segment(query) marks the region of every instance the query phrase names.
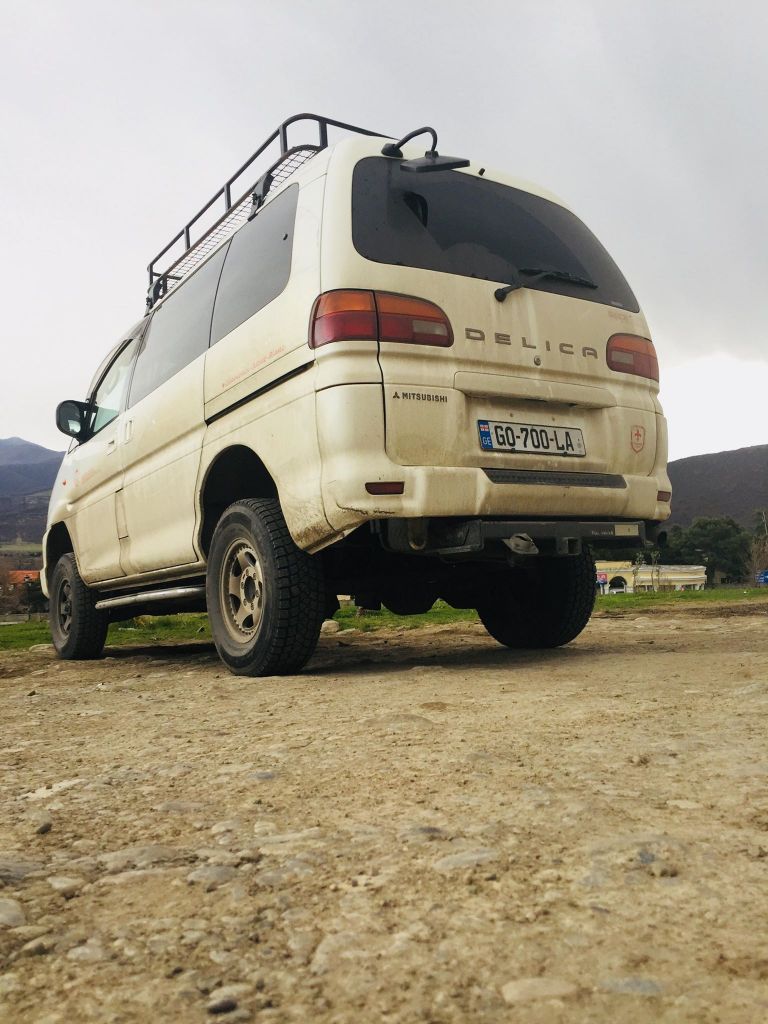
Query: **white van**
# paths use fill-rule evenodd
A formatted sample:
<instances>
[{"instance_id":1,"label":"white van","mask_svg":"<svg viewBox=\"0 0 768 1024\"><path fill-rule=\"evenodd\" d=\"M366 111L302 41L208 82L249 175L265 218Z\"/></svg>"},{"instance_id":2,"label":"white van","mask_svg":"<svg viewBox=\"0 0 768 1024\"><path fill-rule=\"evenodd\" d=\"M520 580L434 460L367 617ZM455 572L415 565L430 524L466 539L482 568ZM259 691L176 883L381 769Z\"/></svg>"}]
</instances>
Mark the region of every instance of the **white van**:
<instances>
[{"instance_id":1,"label":"white van","mask_svg":"<svg viewBox=\"0 0 768 1024\"><path fill-rule=\"evenodd\" d=\"M312 655L323 619L337 608L336 594L352 593L359 604L403 614L426 612L439 597L455 607L475 607L490 634L511 648L566 644L586 626L594 601L595 573L588 545L638 547L655 538L670 511L666 426L659 403L657 358L635 296L607 252L580 220L551 194L473 161L438 155L433 129L420 129L399 142L316 115L298 115L283 124L150 265L149 311L118 343L98 370L84 402L64 401L56 412L59 427L73 438L52 494L43 554L54 644L61 658L97 657L110 622L140 614L207 609L218 653L235 674L295 673ZM319 130L319 143L288 146L288 130L310 121ZM279 146L279 159L252 185L255 164ZM423 133L432 139L429 151L409 140ZM249 190L233 200L238 182L250 175Z\"/></svg>"}]
</instances>

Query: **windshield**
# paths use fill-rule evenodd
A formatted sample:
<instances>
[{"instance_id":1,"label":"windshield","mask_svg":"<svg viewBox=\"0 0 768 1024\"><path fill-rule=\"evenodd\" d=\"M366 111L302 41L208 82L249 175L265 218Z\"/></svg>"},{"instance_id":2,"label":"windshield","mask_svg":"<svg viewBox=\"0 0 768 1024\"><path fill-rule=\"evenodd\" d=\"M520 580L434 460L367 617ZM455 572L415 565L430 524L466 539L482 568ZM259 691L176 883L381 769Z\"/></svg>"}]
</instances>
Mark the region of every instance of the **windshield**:
<instances>
[{"instance_id":1,"label":"windshield","mask_svg":"<svg viewBox=\"0 0 768 1024\"><path fill-rule=\"evenodd\" d=\"M600 242L574 214L553 202L518 189L454 170L419 176L402 170L399 162L381 156L362 159L355 167L352 186L353 242L359 254L372 261L407 266L504 283L516 282L521 268L536 268L540 275L523 281L524 287L572 296L637 312L640 308L624 277ZM568 275L596 284L588 290L567 279ZM557 271L548 277L542 271Z\"/></svg>"}]
</instances>

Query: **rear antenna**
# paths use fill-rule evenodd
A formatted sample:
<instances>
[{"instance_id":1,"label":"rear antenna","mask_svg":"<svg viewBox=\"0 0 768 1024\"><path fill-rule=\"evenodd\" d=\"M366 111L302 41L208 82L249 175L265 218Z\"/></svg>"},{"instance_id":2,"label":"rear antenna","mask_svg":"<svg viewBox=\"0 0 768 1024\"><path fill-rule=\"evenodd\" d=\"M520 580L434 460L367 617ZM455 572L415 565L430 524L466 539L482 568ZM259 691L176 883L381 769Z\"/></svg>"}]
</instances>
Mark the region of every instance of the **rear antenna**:
<instances>
[{"instance_id":1,"label":"rear antenna","mask_svg":"<svg viewBox=\"0 0 768 1024\"><path fill-rule=\"evenodd\" d=\"M460 168L469 166L470 161L466 159L440 155L437 151L437 133L432 127L426 126L411 132L395 143L386 143L381 150L382 155L402 160L401 167L403 171L420 172L440 171ZM422 134L430 134L432 141L432 148L425 153L423 158L411 160L404 160L401 147L407 142Z\"/></svg>"}]
</instances>

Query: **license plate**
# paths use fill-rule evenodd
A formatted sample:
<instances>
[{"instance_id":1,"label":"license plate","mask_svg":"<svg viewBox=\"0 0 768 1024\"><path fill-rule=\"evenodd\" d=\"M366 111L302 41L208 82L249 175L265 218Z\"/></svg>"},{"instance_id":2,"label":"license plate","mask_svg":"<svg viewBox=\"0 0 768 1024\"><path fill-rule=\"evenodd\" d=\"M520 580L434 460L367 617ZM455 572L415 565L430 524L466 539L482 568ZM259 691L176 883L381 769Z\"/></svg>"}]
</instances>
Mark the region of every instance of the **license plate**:
<instances>
[{"instance_id":1,"label":"license plate","mask_svg":"<svg viewBox=\"0 0 768 1024\"><path fill-rule=\"evenodd\" d=\"M481 449L488 451L514 452L565 457L584 457L586 453L582 430L578 428L570 428L521 423L479 420L478 425Z\"/></svg>"}]
</instances>

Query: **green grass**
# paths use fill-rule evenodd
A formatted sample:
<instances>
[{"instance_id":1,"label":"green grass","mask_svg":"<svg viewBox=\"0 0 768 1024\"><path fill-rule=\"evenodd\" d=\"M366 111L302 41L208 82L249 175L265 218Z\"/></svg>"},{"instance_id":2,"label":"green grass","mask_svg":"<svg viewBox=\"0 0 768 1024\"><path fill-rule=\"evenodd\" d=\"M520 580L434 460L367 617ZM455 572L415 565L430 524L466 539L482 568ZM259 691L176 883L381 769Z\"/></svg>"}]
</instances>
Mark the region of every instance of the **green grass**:
<instances>
[{"instance_id":1,"label":"green grass","mask_svg":"<svg viewBox=\"0 0 768 1024\"><path fill-rule=\"evenodd\" d=\"M207 616L202 614L188 614L184 615L151 617L145 616L128 622L111 624L106 642L110 646L152 646L164 643L179 643L204 640L212 641ZM0 626L0 651L17 650L26 650L32 645L50 643L51 639L48 623L31 621Z\"/></svg>"},{"instance_id":2,"label":"green grass","mask_svg":"<svg viewBox=\"0 0 768 1024\"><path fill-rule=\"evenodd\" d=\"M340 624L341 630L354 628L366 632L374 631L383 628L404 628L408 629L460 622L478 622L477 613L471 609L454 609L439 600L428 613L409 616L398 616L382 608L381 612L368 612L359 616L355 607L344 607L333 616Z\"/></svg>"},{"instance_id":3,"label":"green grass","mask_svg":"<svg viewBox=\"0 0 768 1024\"><path fill-rule=\"evenodd\" d=\"M666 591L632 594L622 594L599 596L596 603L596 609L611 614L620 614L627 611L647 609L662 605L682 605L762 601L768 602L768 588L727 587L698 591Z\"/></svg>"},{"instance_id":4,"label":"green grass","mask_svg":"<svg viewBox=\"0 0 768 1024\"><path fill-rule=\"evenodd\" d=\"M111 646L153 646L159 644L212 640L207 616L203 614L185 614L174 616L143 616L129 622L110 625L107 643ZM598 598L595 609L608 615L621 615L631 611L649 610L659 606L671 606L762 601L768 606L768 588L721 588L713 590L612 595ZM411 616L397 616L386 610L358 615L354 607L344 607L334 615L342 631L353 629L368 632L389 628L417 629L421 627L455 623L470 623L479 621L475 610L455 610L439 600L429 613ZM0 651L27 650L31 645L50 643L50 633L47 622L21 622L0 627Z\"/></svg>"},{"instance_id":5,"label":"green grass","mask_svg":"<svg viewBox=\"0 0 768 1024\"><path fill-rule=\"evenodd\" d=\"M42 555L42 547L41 542L15 542L13 543L4 543L0 544L0 555L7 554L19 554Z\"/></svg>"}]
</instances>

